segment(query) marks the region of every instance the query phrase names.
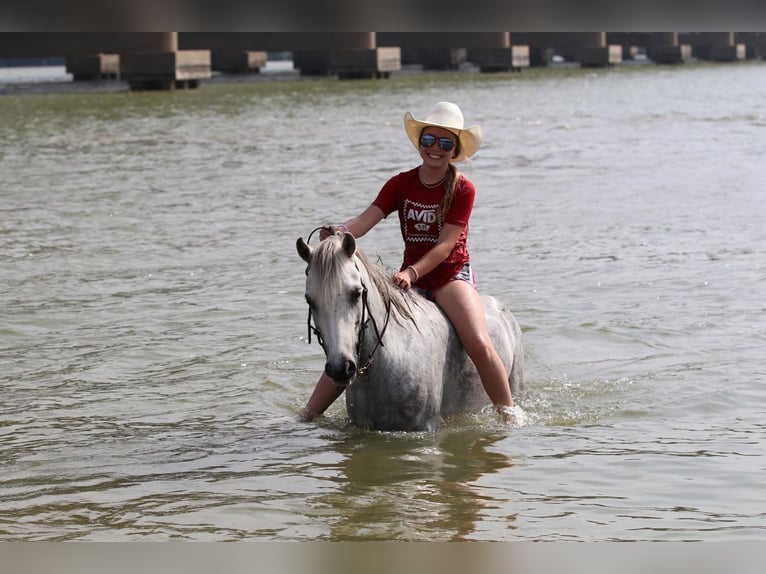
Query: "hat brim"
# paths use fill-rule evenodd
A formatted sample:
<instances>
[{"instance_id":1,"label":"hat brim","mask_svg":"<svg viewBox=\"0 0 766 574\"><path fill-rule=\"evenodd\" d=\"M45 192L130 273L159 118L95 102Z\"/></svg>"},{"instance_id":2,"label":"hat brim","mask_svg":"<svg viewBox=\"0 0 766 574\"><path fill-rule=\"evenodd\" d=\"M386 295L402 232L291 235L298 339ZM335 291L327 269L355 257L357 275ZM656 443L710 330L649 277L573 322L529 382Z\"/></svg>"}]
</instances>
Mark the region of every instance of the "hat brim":
<instances>
[{"instance_id":1,"label":"hat brim","mask_svg":"<svg viewBox=\"0 0 766 574\"><path fill-rule=\"evenodd\" d=\"M463 161L468 158L472 157L480 147L482 138L481 126L475 125L460 129L440 124L423 121L415 119L411 113L407 112L404 117L405 130L414 147L419 150L419 139L422 132L425 127L437 127L448 130L456 135L460 143L460 153L451 161L458 162Z\"/></svg>"}]
</instances>

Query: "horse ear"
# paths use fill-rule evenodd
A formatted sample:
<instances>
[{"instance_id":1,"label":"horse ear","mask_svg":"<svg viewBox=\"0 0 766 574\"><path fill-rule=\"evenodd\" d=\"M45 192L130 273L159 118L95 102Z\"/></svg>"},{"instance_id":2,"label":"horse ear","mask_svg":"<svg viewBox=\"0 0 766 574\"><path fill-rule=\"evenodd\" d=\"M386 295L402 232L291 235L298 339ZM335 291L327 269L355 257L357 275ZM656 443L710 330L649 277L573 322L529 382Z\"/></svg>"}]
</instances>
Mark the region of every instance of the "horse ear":
<instances>
[{"instance_id":1,"label":"horse ear","mask_svg":"<svg viewBox=\"0 0 766 574\"><path fill-rule=\"evenodd\" d=\"M313 253L313 249L307 244L305 242L302 237L299 237L296 244L297 251L299 255L305 262L310 263Z\"/></svg>"},{"instance_id":2,"label":"horse ear","mask_svg":"<svg viewBox=\"0 0 766 574\"><path fill-rule=\"evenodd\" d=\"M356 248L356 242L354 236L348 232L344 232L343 236L342 245L343 250L346 255L350 258L352 258L355 252Z\"/></svg>"}]
</instances>

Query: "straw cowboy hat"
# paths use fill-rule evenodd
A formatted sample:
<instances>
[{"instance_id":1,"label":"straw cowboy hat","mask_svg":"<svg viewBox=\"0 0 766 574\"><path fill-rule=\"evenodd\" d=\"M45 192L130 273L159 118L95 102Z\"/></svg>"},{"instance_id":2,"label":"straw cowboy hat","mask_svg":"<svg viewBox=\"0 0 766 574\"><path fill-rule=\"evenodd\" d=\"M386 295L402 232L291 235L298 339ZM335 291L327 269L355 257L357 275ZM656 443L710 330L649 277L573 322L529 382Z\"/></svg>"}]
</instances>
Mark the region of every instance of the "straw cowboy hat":
<instances>
[{"instance_id":1,"label":"straw cowboy hat","mask_svg":"<svg viewBox=\"0 0 766 574\"><path fill-rule=\"evenodd\" d=\"M416 120L411 113L407 112L404 117L404 124L407 135L415 147L419 150L419 140L422 130L429 126L444 128L452 132L458 137L460 143L458 156L451 161L460 162L470 157L480 148L482 136L481 128L477 125L464 127L464 120L462 112L458 106L449 102L438 102L423 120Z\"/></svg>"}]
</instances>

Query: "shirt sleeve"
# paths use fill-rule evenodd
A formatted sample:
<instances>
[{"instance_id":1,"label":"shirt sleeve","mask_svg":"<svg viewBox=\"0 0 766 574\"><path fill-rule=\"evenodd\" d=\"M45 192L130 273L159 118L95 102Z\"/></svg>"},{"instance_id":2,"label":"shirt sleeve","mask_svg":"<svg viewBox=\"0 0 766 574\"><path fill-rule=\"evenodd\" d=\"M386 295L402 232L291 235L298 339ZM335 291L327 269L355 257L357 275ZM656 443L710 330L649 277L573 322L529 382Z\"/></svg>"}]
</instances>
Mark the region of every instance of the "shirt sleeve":
<instances>
[{"instance_id":1,"label":"shirt sleeve","mask_svg":"<svg viewBox=\"0 0 766 574\"><path fill-rule=\"evenodd\" d=\"M385 218L393 212L398 209L399 203L399 191L401 188L401 181L402 174L398 174L398 175L391 177L383 186L376 198L372 203L383 211Z\"/></svg>"},{"instance_id":2,"label":"shirt sleeve","mask_svg":"<svg viewBox=\"0 0 766 574\"><path fill-rule=\"evenodd\" d=\"M472 212L475 198L475 187L473 183L462 175L456 186L453 198L451 205L444 218L444 222L446 223L463 227L467 226Z\"/></svg>"}]
</instances>

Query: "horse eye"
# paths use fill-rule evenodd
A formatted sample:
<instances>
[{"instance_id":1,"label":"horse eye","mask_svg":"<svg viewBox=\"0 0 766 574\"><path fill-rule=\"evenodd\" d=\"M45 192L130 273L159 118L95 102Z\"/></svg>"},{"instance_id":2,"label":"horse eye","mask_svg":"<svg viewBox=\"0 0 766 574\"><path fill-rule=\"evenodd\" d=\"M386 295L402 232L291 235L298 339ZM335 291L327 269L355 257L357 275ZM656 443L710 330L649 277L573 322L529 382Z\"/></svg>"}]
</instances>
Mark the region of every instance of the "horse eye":
<instances>
[{"instance_id":1,"label":"horse eye","mask_svg":"<svg viewBox=\"0 0 766 574\"><path fill-rule=\"evenodd\" d=\"M356 289L350 293L349 298L351 303L355 303L358 302L362 294L362 289Z\"/></svg>"}]
</instances>

